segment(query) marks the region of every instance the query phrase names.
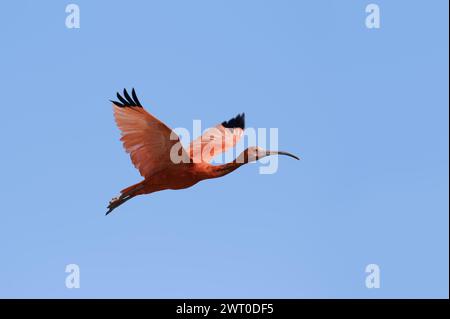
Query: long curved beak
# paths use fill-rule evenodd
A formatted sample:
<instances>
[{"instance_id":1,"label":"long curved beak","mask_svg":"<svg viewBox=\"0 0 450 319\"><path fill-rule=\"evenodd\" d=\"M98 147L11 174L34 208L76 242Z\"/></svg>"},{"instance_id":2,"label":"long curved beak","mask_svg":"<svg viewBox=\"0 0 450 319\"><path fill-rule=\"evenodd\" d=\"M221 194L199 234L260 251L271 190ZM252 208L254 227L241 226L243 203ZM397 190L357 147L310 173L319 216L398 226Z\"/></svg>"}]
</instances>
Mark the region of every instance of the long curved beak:
<instances>
[{"instance_id":1,"label":"long curved beak","mask_svg":"<svg viewBox=\"0 0 450 319\"><path fill-rule=\"evenodd\" d=\"M284 155L289 156L297 160L300 160L300 158L288 152L280 151L267 151L267 155Z\"/></svg>"}]
</instances>

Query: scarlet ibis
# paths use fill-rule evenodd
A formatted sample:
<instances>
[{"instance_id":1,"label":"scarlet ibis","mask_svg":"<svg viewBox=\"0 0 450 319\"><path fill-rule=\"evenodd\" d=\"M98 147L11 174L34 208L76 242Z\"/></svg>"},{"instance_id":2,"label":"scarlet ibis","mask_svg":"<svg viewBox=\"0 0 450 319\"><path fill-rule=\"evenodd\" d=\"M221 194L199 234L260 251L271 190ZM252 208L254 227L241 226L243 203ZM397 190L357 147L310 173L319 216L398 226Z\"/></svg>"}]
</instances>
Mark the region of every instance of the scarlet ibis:
<instances>
[{"instance_id":1,"label":"scarlet ibis","mask_svg":"<svg viewBox=\"0 0 450 319\"><path fill-rule=\"evenodd\" d=\"M145 110L142 106L133 87L131 97L126 90L123 91L123 97L117 92L118 101L112 101L115 120L122 134L121 140L127 153L130 153L131 161L140 173L144 180L122 190L119 196L114 198L109 202L107 215L116 208L130 199L138 195L148 194L167 189L184 189L192 186L200 181L220 177L226 175L247 163L255 161L270 155L286 155L299 160L297 156L287 152L265 150L260 147L249 147L232 162L221 165L215 165L209 164L212 158L236 145L243 135L245 127L245 114L243 113L208 130L201 136L192 142L187 151L182 147L178 136L167 126ZM178 159L174 161L174 155Z\"/></svg>"}]
</instances>

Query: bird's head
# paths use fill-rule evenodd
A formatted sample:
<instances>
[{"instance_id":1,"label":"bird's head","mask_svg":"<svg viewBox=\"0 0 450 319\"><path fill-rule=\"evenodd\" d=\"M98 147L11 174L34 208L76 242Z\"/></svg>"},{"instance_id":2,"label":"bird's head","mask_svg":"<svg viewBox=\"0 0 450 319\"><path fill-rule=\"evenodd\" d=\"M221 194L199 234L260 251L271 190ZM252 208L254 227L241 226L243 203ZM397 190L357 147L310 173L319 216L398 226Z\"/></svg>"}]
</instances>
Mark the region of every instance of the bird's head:
<instances>
[{"instance_id":1,"label":"bird's head","mask_svg":"<svg viewBox=\"0 0 450 319\"><path fill-rule=\"evenodd\" d=\"M289 156L298 160L300 158L290 153L282 151L274 151L266 150L260 147L256 146L253 147L250 147L245 150L236 158L236 162L239 163L247 163L251 162L256 161L267 156L274 155L284 155Z\"/></svg>"}]
</instances>

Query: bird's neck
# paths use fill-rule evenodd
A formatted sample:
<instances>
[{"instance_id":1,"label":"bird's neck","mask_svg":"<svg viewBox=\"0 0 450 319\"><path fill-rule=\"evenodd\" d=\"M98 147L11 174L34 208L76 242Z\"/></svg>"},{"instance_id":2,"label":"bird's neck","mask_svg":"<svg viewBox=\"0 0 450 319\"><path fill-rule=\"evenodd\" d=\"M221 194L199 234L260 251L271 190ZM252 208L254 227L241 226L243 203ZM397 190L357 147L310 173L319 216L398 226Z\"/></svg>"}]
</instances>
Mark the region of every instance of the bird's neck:
<instances>
[{"instance_id":1,"label":"bird's neck","mask_svg":"<svg viewBox=\"0 0 450 319\"><path fill-rule=\"evenodd\" d=\"M241 166L246 163L238 163L235 161L221 165L212 165L210 169L211 169L210 178L214 178L223 176L228 174L235 170Z\"/></svg>"}]
</instances>

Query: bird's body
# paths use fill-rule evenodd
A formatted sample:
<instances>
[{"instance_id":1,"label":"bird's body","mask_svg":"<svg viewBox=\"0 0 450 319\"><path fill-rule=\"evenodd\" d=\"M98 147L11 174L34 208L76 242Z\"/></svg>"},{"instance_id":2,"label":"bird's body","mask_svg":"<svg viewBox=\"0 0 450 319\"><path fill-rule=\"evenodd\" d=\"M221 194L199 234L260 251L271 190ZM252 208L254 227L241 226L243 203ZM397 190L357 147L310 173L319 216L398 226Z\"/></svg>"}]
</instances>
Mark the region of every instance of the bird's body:
<instances>
[{"instance_id":1,"label":"bird's body","mask_svg":"<svg viewBox=\"0 0 450 319\"><path fill-rule=\"evenodd\" d=\"M120 102L113 101L114 114L116 122L122 133L122 141L126 150L130 155L132 162L144 178L144 180L121 191L121 195L110 201L107 214L128 200L138 195L148 194L159 191L169 189L176 190L190 187L203 180L220 177L230 173L246 163L257 160L265 156L280 154L288 155L297 159L294 155L284 152L266 151L258 147L252 147L247 149L237 158L232 162L221 165L210 165L210 160L217 155L236 145L242 136L245 126L245 118L243 114L224 122L209 130L196 140L192 142L187 150L182 147L178 137L170 128L143 109L133 88L131 97L125 89L124 98L117 93Z\"/></svg>"},{"instance_id":2,"label":"bird's body","mask_svg":"<svg viewBox=\"0 0 450 319\"><path fill-rule=\"evenodd\" d=\"M154 192L168 189L175 190L187 188L192 186L203 180L220 177L225 175L238 168L240 164L236 163L231 163L223 165L213 165L205 163L181 163L169 169L167 169L156 173L150 178L146 179L139 183L121 191L122 193L139 188L134 195L140 195L149 194Z\"/></svg>"}]
</instances>

